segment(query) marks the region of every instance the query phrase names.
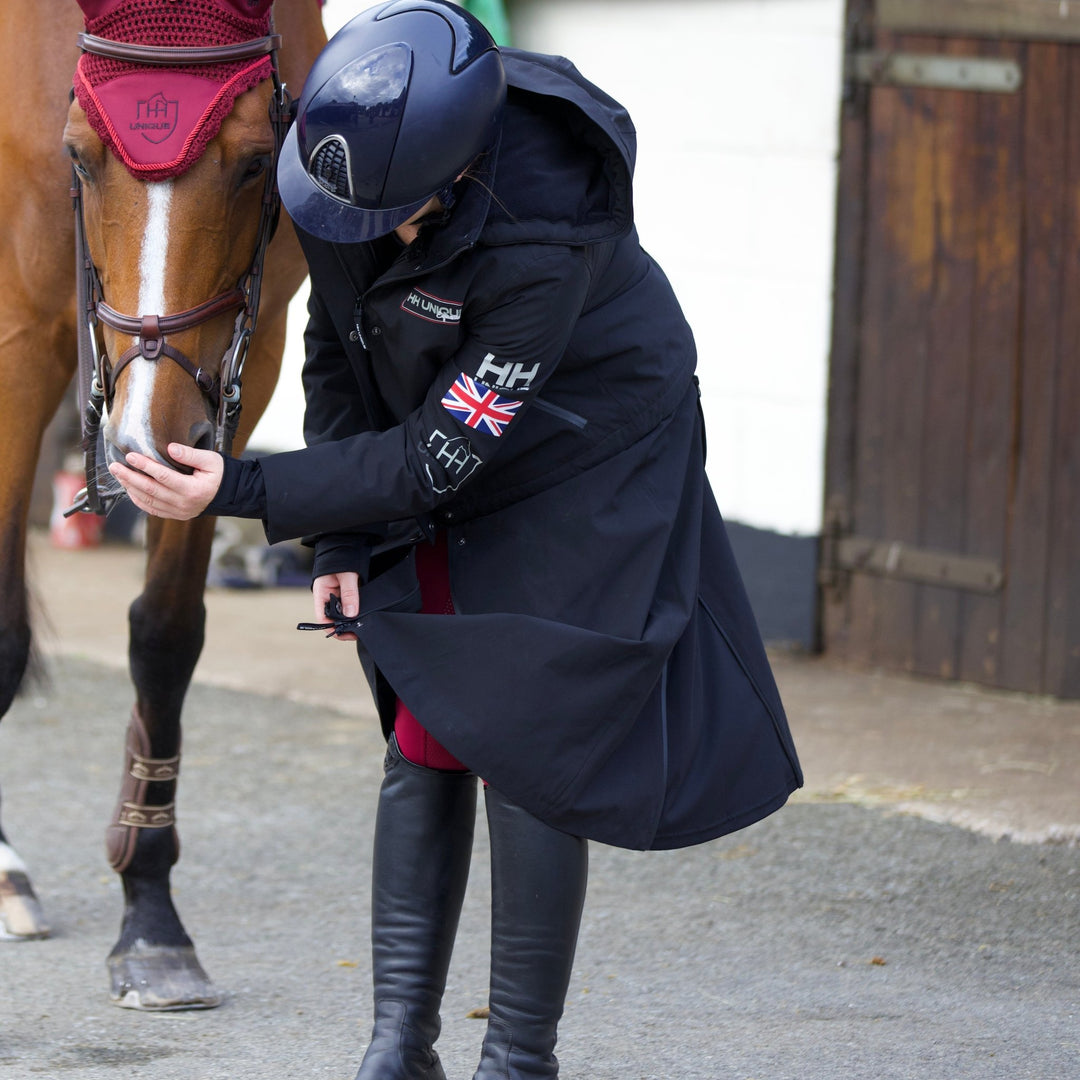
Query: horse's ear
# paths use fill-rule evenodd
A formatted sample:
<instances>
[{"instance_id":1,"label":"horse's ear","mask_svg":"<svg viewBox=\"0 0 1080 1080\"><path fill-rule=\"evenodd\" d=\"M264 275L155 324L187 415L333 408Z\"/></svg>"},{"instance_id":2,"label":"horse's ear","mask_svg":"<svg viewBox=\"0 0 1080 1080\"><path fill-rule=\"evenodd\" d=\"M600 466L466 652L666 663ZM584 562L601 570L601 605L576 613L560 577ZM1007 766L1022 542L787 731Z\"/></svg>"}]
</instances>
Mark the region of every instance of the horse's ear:
<instances>
[{"instance_id":1,"label":"horse's ear","mask_svg":"<svg viewBox=\"0 0 1080 1080\"><path fill-rule=\"evenodd\" d=\"M216 0L217 6L249 19L260 19L266 16L274 0ZM94 20L108 14L121 4L124 0L77 0L87 22Z\"/></svg>"}]
</instances>

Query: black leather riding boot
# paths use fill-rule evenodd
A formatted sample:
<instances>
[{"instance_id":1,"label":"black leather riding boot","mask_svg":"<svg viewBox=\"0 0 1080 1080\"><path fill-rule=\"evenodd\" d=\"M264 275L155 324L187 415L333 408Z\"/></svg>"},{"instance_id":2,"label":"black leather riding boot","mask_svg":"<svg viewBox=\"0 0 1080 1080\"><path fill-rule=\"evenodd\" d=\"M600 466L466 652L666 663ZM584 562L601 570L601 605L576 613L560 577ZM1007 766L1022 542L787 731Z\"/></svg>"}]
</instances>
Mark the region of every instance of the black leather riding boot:
<instances>
[{"instance_id":1,"label":"black leather riding boot","mask_svg":"<svg viewBox=\"0 0 1080 1080\"><path fill-rule=\"evenodd\" d=\"M443 1068L433 1047L441 1028L439 1012L468 876L476 809L476 778L472 774L436 771L405 760L392 737L388 747L376 819L372 877L372 936L374 1000L374 1032L355 1080L445 1080Z\"/></svg>"},{"instance_id":2,"label":"black leather riding boot","mask_svg":"<svg viewBox=\"0 0 1080 1080\"><path fill-rule=\"evenodd\" d=\"M490 1017L475 1080L536 1080L558 1076L558 1064L553 1050L569 984L586 888L588 860L587 840L554 830L488 787L485 794L490 836L492 872L492 933Z\"/></svg>"}]
</instances>

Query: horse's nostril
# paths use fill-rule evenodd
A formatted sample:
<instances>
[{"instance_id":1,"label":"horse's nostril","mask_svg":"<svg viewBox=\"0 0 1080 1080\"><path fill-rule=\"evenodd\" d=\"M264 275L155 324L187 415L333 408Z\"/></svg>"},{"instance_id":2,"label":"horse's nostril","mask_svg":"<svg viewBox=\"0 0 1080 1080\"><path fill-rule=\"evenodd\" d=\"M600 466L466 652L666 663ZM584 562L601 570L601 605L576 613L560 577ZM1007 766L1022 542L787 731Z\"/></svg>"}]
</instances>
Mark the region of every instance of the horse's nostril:
<instances>
[{"instance_id":1,"label":"horse's nostril","mask_svg":"<svg viewBox=\"0 0 1080 1080\"><path fill-rule=\"evenodd\" d=\"M214 446L214 426L208 422L200 422L190 427L187 445L199 450L212 450ZM173 468L188 475L193 471L191 467L177 463L170 458L168 464Z\"/></svg>"},{"instance_id":2,"label":"horse's nostril","mask_svg":"<svg viewBox=\"0 0 1080 1080\"><path fill-rule=\"evenodd\" d=\"M104 443L104 450L106 463L110 464L119 462L124 463L127 451L107 439Z\"/></svg>"},{"instance_id":3,"label":"horse's nostril","mask_svg":"<svg viewBox=\"0 0 1080 1080\"><path fill-rule=\"evenodd\" d=\"M213 425L208 422L194 425L190 431L189 444L194 448L204 450L209 450L213 449L214 441L214 430Z\"/></svg>"}]
</instances>

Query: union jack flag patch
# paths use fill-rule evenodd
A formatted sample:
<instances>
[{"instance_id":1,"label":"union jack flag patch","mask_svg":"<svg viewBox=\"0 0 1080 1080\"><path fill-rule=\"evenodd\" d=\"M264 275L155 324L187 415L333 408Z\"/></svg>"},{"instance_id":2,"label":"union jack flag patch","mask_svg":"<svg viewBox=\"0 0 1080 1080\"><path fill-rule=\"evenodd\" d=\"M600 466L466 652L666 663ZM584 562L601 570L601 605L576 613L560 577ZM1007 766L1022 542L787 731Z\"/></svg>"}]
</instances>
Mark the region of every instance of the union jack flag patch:
<instances>
[{"instance_id":1,"label":"union jack flag patch","mask_svg":"<svg viewBox=\"0 0 1080 1080\"><path fill-rule=\"evenodd\" d=\"M481 387L469 375L462 373L447 392L440 404L470 428L485 430L496 437L500 436L522 404L520 400L501 397L493 390Z\"/></svg>"}]
</instances>

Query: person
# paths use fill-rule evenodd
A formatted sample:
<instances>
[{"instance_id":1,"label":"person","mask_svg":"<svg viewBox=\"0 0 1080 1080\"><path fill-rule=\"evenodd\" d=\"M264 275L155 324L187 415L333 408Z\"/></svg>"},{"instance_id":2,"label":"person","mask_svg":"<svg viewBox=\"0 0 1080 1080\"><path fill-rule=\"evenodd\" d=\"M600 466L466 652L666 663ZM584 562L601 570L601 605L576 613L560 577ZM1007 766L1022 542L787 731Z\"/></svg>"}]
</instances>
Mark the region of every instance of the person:
<instances>
[{"instance_id":1,"label":"person","mask_svg":"<svg viewBox=\"0 0 1080 1080\"><path fill-rule=\"evenodd\" d=\"M204 513L262 518L269 542L301 536L314 547L315 620L357 645L388 742L376 817L372 874L373 1032L356 1080L443 1080L437 1051L441 1001L470 864L478 780L483 780L491 852L492 904L489 1017L474 1080L532 1080L559 1075L554 1047L571 975L586 887L589 840L638 849L688 847L743 827L778 809L803 781L786 718L708 481L693 337L665 275L639 244L631 205L636 133L624 109L562 58L497 47L478 21L447 0L397 0L360 13L332 38L310 72L279 165L279 190L304 247L311 278L305 364L305 448L241 461L172 443L167 450L177 468L134 453L112 470L136 504L151 514L182 519ZM691 228L693 211L673 197L670 228Z\"/></svg>"}]
</instances>

